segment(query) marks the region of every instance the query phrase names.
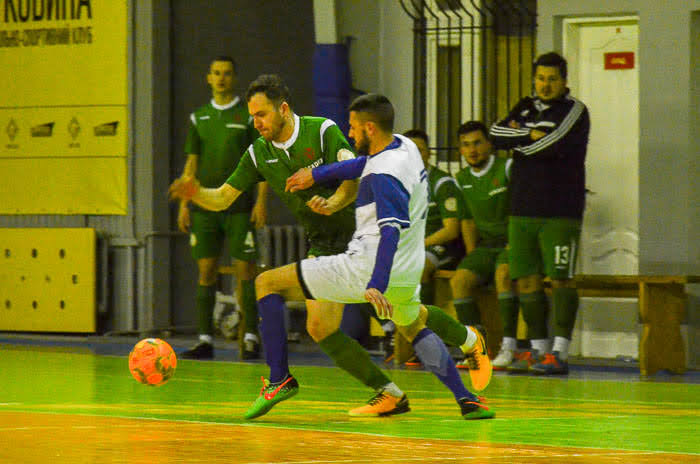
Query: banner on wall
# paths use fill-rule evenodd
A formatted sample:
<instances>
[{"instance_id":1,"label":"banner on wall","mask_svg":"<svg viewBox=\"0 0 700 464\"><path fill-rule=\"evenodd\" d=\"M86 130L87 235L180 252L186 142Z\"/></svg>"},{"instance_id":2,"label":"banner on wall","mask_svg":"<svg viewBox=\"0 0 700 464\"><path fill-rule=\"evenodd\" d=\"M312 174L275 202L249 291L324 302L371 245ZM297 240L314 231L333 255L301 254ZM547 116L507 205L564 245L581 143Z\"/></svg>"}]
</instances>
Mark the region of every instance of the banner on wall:
<instances>
[{"instance_id":1,"label":"banner on wall","mask_svg":"<svg viewBox=\"0 0 700 464\"><path fill-rule=\"evenodd\" d=\"M0 4L0 159L0 214L127 214L127 121L128 111L127 52L127 0L2 0Z\"/></svg>"}]
</instances>

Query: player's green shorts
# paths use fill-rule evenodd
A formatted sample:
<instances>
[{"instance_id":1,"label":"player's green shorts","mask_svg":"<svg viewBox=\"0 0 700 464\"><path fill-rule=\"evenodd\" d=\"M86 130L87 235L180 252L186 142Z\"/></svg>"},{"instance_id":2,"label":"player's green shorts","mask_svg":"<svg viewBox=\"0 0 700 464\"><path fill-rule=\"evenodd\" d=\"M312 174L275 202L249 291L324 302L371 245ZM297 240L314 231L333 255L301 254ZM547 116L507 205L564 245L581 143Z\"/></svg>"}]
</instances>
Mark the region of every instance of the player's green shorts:
<instances>
[{"instance_id":1,"label":"player's green shorts","mask_svg":"<svg viewBox=\"0 0 700 464\"><path fill-rule=\"evenodd\" d=\"M451 270L455 268L460 261L464 256L464 248L461 239L438 245L434 245L426 247L426 259L430 261L435 267L437 269L447 269Z\"/></svg>"},{"instance_id":2,"label":"player's green shorts","mask_svg":"<svg viewBox=\"0 0 700 464\"><path fill-rule=\"evenodd\" d=\"M231 256L242 261L254 261L257 256L257 250L254 227L250 220L250 212L239 213L218 212L194 210L191 213L191 224L190 243L192 250L192 255L195 260L220 256L225 237L228 241L228 247Z\"/></svg>"},{"instance_id":3,"label":"player's green shorts","mask_svg":"<svg viewBox=\"0 0 700 464\"><path fill-rule=\"evenodd\" d=\"M557 280L565 280L573 277L577 256L578 246L581 230L581 220L570 218L547 218L510 216L508 230L510 251L509 256L510 272L511 278L515 279L535 274L542 274Z\"/></svg>"},{"instance_id":4,"label":"player's green shorts","mask_svg":"<svg viewBox=\"0 0 700 464\"><path fill-rule=\"evenodd\" d=\"M508 264L508 257L509 253L506 248L477 247L463 259L462 259L457 268L469 270L478 276L480 282L485 283L492 280L496 267L502 264Z\"/></svg>"}]
</instances>

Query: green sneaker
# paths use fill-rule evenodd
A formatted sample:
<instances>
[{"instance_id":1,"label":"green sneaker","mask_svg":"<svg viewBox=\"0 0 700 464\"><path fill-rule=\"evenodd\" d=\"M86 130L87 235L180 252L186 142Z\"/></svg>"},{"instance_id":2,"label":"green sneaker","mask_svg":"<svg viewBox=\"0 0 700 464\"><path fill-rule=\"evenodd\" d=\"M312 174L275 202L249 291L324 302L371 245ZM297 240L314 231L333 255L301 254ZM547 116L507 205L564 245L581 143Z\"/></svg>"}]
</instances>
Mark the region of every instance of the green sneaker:
<instances>
[{"instance_id":1,"label":"green sneaker","mask_svg":"<svg viewBox=\"0 0 700 464\"><path fill-rule=\"evenodd\" d=\"M481 397L477 397L475 402L467 398L463 398L458 401L463 418L467 420L488 419L495 417L495 413L488 407L483 404L485 400Z\"/></svg>"},{"instance_id":2,"label":"green sneaker","mask_svg":"<svg viewBox=\"0 0 700 464\"><path fill-rule=\"evenodd\" d=\"M268 380L261 377L263 384L260 394L244 416L247 421L261 416L265 414L276 404L282 401L290 398L297 394L299 390L299 384L293 376L289 375L284 381L270 384Z\"/></svg>"}]
</instances>

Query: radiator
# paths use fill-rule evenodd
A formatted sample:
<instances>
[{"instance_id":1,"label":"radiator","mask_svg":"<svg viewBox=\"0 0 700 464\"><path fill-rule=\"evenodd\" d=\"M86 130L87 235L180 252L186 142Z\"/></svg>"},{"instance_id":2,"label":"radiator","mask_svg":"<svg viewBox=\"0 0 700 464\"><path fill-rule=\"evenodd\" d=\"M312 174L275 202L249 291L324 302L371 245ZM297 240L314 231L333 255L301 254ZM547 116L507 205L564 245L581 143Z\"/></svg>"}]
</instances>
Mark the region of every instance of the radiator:
<instances>
[{"instance_id":1,"label":"radiator","mask_svg":"<svg viewBox=\"0 0 700 464\"><path fill-rule=\"evenodd\" d=\"M281 226L277 225L275 226L267 226L257 231L258 246L259 252L259 265L264 268L270 269L301 260L305 257L308 250L303 227L296 225L287 225Z\"/></svg>"}]
</instances>

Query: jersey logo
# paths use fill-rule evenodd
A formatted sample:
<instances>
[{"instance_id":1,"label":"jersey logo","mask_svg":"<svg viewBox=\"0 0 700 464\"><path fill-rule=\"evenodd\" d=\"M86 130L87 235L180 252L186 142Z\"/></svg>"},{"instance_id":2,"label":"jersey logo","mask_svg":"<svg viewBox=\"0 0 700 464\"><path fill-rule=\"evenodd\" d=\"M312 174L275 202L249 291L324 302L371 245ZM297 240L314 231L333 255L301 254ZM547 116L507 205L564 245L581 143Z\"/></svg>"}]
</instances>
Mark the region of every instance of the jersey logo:
<instances>
[{"instance_id":1,"label":"jersey logo","mask_svg":"<svg viewBox=\"0 0 700 464\"><path fill-rule=\"evenodd\" d=\"M505 192L507 189L508 188L504 186L493 190L488 193L489 196L493 196L500 193Z\"/></svg>"},{"instance_id":2,"label":"jersey logo","mask_svg":"<svg viewBox=\"0 0 700 464\"><path fill-rule=\"evenodd\" d=\"M204 116L200 116L199 119L201 120L205 120L210 119L210 116L206 115Z\"/></svg>"},{"instance_id":3,"label":"jersey logo","mask_svg":"<svg viewBox=\"0 0 700 464\"><path fill-rule=\"evenodd\" d=\"M270 159L265 161L269 164L276 163L280 160L278 159Z\"/></svg>"},{"instance_id":4,"label":"jersey logo","mask_svg":"<svg viewBox=\"0 0 700 464\"><path fill-rule=\"evenodd\" d=\"M454 197L450 197L445 200L444 205L445 209L448 211L453 212L457 210L457 199Z\"/></svg>"},{"instance_id":5,"label":"jersey logo","mask_svg":"<svg viewBox=\"0 0 700 464\"><path fill-rule=\"evenodd\" d=\"M304 150L304 156L308 158L306 159L313 160L315 157L315 153L313 149L314 148L309 147Z\"/></svg>"}]
</instances>

